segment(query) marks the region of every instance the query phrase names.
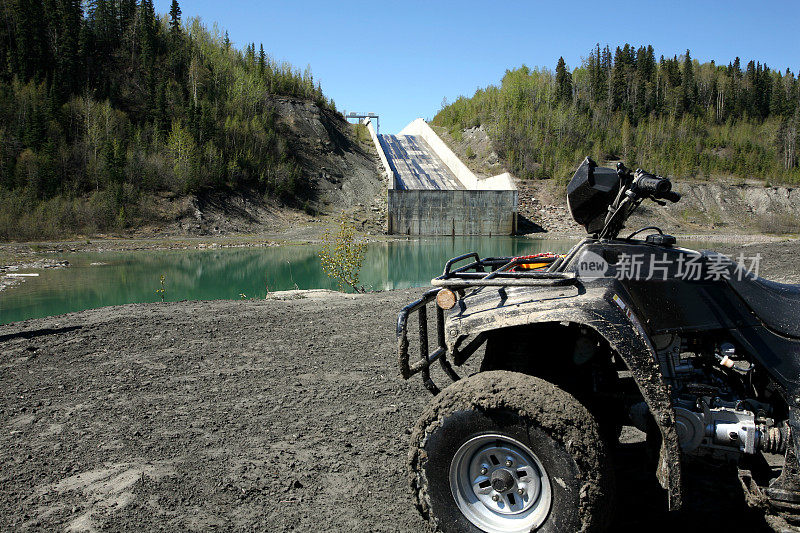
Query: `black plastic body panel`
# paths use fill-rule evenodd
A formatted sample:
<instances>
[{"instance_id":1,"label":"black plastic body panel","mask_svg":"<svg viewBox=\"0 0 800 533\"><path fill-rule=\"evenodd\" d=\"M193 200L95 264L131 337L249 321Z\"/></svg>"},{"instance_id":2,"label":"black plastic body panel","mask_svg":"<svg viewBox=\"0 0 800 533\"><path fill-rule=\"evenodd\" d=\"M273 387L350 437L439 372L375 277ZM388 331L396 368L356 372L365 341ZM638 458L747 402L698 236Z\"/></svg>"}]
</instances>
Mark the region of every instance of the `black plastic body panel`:
<instances>
[{"instance_id":1,"label":"black plastic body panel","mask_svg":"<svg viewBox=\"0 0 800 533\"><path fill-rule=\"evenodd\" d=\"M712 256L691 250L653 245L638 241L594 241L586 242L584 248L602 257L612 265L618 263L623 255L638 257L641 261L641 269L636 279L614 279L604 278L583 281L587 287L612 282L624 291L624 296L650 336L666 333L693 333L717 331L735 341L761 365L783 389L788 396L797 396L800 391L800 340L782 335L772 330L750 309L725 278L715 279L704 274L700 280L685 280L678 277L677 265L686 263L687 257L693 256L704 273L708 271ZM575 269L575 264L584 252L580 250L566 270ZM650 266L665 264L665 271L651 272ZM790 319L800 321L800 315Z\"/></svg>"},{"instance_id":2,"label":"black plastic body panel","mask_svg":"<svg viewBox=\"0 0 800 533\"><path fill-rule=\"evenodd\" d=\"M575 221L584 226L589 234L596 233L602 229L608 212L608 206L612 203L620 188L620 179L616 171L606 168L598 167L594 161L587 157L576 171L567 188L567 201L570 212Z\"/></svg>"}]
</instances>

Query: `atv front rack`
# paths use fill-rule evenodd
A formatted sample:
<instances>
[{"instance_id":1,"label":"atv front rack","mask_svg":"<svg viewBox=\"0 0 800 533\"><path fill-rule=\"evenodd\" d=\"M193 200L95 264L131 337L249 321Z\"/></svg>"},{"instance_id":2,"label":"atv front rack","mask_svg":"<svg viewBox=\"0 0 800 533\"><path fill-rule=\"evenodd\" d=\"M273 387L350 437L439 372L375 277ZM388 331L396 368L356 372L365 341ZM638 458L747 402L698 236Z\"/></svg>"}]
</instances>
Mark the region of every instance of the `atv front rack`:
<instances>
[{"instance_id":1,"label":"atv front rack","mask_svg":"<svg viewBox=\"0 0 800 533\"><path fill-rule=\"evenodd\" d=\"M574 284L575 273L556 270L573 256L574 250L566 256L547 254L518 257L492 257L481 259L477 253L473 252L450 259L445 265L443 274L430 282L436 288L426 291L422 297L403 308L398 316L397 328L398 352L401 374L405 380L419 372L427 389L435 395L441 390L432 380L430 374L430 366L437 361L446 375L454 382L460 378L447 359L448 352L445 340L445 321L444 310L434 303L436 315L436 347L431 352L428 331L428 305L434 302L439 291L446 289L457 292L462 298L466 289L488 287L526 287L564 285ZM450 358L456 366L462 365L486 340L485 335L478 335L462 349L457 344ZM408 321L411 314L418 313L419 331L419 356L414 362L410 363L408 332ZM453 266L468 259L472 261L457 268ZM532 264L538 268L531 269Z\"/></svg>"}]
</instances>

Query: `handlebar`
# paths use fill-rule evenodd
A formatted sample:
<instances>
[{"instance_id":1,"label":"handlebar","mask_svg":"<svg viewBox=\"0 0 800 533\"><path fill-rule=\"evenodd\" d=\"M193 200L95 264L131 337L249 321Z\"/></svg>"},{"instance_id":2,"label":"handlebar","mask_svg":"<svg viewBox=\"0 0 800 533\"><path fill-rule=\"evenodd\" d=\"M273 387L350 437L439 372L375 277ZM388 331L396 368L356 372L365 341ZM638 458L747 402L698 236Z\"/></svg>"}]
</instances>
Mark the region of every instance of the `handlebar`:
<instances>
[{"instance_id":1,"label":"handlebar","mask_svg":"<svg viewBox=\"0 0 800 533\"><path fill-rule=\"evenodd\" d=\"M663 199L668 200L674 203L680 200L681 196L679 193L671 192L672 184L669 179L647 173L641 170L637 170L634 178L633 187L635 191L644 195L653 197L655 199Z\"/></svg>"},{"instance_id":2,"label":"handlebar","mask_svg":"<svg viewBox=\"0 0 800 533\"><path fill-rule=\"evenodd\" d=\"M661 205L665 205L664 200L676 203L681 199L681 194L672 191L672 184L669 179L649 173L641 169L632 172L618 161L616 172L619 179L619 186L614 200L608 204L603 227L595 235L601 239L616 238L627 220L645 199L651 199ZM579 167L573 180L580 178L580 170L584 167ZM588 157L587 159L590 164L594 164ZM590 223L585 226L590 230ZM589 221L596 222L597 218Z\"/></svg>"}]
</instances>

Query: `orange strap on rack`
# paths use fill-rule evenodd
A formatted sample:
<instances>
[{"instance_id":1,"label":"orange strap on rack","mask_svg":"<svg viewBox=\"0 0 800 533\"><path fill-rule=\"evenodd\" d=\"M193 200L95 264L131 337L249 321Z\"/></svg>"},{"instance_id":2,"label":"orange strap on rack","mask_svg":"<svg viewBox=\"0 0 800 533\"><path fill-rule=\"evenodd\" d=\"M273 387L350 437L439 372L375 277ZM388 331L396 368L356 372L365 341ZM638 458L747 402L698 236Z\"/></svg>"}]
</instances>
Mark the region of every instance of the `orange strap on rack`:
<instances>
[{"instance_id":1,"label":"orange strap on rack","mask_svg":"<svg viewBox=\"0 0 800 533\"><path fill-rule=\"evenodd\" d=\"M553 261L549 261L545 262L532 262L518 265L512 269L512 271L523 270L532 270L544 268L550 265ZM513 261L522 260L545 259L555 259L561 256L550 252L541 253L532 255L514 257Z\"/></svg>"}]
</instances>

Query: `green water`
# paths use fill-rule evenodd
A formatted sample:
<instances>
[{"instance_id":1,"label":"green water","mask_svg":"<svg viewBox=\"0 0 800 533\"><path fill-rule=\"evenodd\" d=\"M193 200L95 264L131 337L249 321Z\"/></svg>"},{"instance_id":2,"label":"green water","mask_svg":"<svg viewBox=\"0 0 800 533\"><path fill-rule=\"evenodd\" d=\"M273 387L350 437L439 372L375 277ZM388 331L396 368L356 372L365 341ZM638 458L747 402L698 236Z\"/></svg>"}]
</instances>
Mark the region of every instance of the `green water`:
<instances>
[{"instance_id":1,"label":"green water","mask_svg":"<svg viewBox=\"0 0 800 533\"><path fill-rule=\"evenodd\" d=\"M336 284L322 272L315 245L258 248L82 253L65 254L62 258L71 262L69 268L40 271L40 275L0 293L0 324L111 305L159 301L160 275L165 277L164 301L254 298L263 298L266 292L291 289L336 288ZM362 285L375 290L427 286L432 278L440 274L445 261L454 256L474 250L482 256L518 256L548 251L565 252L577 241L503 237L455 237L388 241L368 245L361 276Z\"/></svg>"}]
</instances>

